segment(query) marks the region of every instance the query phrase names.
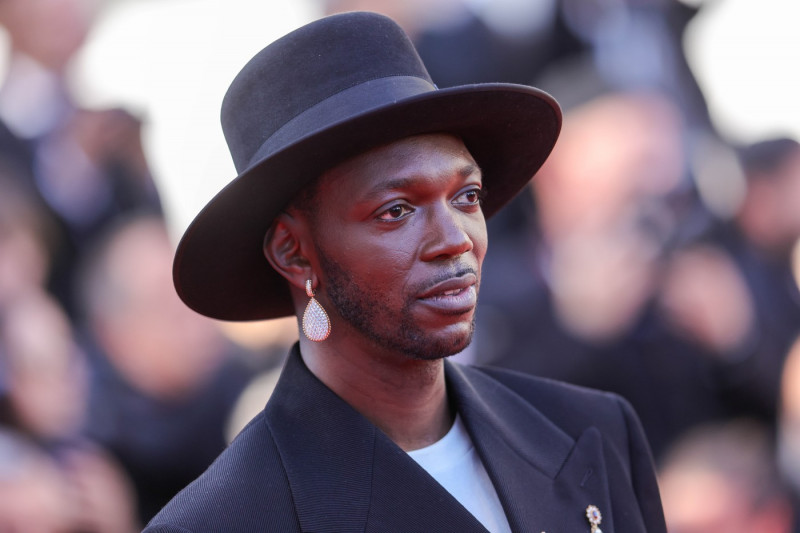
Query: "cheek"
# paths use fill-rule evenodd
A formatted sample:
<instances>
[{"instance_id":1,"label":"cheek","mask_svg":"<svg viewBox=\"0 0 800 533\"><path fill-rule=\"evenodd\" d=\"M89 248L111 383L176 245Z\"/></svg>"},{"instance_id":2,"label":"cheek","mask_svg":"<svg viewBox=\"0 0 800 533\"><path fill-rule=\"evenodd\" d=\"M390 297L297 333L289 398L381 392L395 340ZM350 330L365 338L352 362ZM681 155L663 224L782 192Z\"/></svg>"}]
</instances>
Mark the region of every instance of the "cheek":
<instances>
[{"instance_id":1,"label":"cheek","mask_svg":"<svg viewBox=\"0 0 800 533\"><path fill-rule=\"evenodd\" d=\"M390 241L388 245L371 243L360 248L351 256L354 260L350 259L351 263L355 261L354 270L365 282L373 285L379 283L396 282L407 278L417 256L415 245L399 237Z\"/></svg>"},{"instance_id":2,"label":"cheek","mask_svg":"<svg viewBox=\"0 0 800 533\"><path fill-rule=\"evenodd\" d=\"M486 254L488 247L488 234L485 219L481 213L480 219L472 220L467 230L473 244L473 252L472 252L481 264Z\"/></svg>"},{"instance_id":3,"label":"cheek","mask_svg":"<svg viewBox=\"0 0 800 533\"><path fill-rule=\"evenodd\" d=\"M322 230L317 234L321 237L315 247L317 251L317 265L321 272L331 267L362 288L386 285L390 281L404 280L416 254L415 244L404 234L366 231L362 228L344 225L338 222L339 231ZM330 261L335 265L327 265Z\"/></svg>"}]
</instances>

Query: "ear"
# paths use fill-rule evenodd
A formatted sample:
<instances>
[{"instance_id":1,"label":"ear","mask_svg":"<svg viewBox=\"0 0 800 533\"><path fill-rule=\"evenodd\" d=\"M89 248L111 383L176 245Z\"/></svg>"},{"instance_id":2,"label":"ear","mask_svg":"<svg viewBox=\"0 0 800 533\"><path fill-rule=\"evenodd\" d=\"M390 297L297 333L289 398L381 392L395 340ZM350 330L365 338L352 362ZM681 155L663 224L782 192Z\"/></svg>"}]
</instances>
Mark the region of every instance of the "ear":
<instances>
[{"instance_id":1,"label":"ear","mask_svg":"<svg viewBox=\"0 0 800 533\"><path fill-rule=\"evenodd\" d=\"M313 273L307 252L310 248L306 222L297 216L283 211L276 218L264 237L263 252L270 265L279 273L293 286L300 290L304 290L306 280L310 278L315 285L317 280L313 278Z\"/></svg>"}]
</instances>

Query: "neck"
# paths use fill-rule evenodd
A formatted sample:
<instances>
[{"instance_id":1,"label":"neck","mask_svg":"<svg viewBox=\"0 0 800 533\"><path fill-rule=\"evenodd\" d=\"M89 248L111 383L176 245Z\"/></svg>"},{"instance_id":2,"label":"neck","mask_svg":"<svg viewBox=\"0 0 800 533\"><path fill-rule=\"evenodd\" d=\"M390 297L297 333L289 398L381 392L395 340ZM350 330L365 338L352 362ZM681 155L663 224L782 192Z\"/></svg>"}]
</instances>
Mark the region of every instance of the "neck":
<instances>
[{"instance_id":1,"label":"neck","mask_svg":"<svg viewBox=\"0 0 800 533\"><path fill-rule=\"evenodd\" d=\"M385 433L402 449L408 451L421 448L434 443L445 435L451 426L453 419L446 392L443 360L417 360L401 354L390 354L376 350L361 349L352 345L343 347L331 342L314 343L301 337L301 354L309 370L327 386Z\"/></svg>"}]
</instances>

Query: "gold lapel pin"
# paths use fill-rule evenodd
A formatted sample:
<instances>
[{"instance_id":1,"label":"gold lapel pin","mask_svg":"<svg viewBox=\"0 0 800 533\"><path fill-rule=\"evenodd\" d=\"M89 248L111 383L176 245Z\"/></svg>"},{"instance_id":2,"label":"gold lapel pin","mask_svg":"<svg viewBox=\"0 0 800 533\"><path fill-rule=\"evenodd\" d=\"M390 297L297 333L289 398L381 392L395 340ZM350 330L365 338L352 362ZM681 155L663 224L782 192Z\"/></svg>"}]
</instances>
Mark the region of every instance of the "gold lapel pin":
<instances>
[{"instance_id":1,"label":"gold lapel pin","mask_svg":"<svg viewBox=\"0 0 800 533\"><path fill-rule=\"evenodd\" d=\"M591 528L591 533L602 533L601 528L600 530L599 526L602 520L602 515L598 507L594 505L589 505L586 509L586 517L590 524Z\"/></svg>"}]
</instances>

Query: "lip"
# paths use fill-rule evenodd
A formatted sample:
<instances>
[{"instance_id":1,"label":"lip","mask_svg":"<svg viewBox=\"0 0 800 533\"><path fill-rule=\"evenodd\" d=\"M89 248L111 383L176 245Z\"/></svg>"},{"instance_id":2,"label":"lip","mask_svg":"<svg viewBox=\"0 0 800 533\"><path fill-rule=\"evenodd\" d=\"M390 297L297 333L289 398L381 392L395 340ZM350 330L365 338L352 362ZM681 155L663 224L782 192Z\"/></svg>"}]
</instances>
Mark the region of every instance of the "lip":
<instances>
[{"instance_id":1,"label":"lip","mask_svg":"<svg viewBox=\"0 0 800 533\"><path fill-rule=\"evenodd\" d=\"M477 276L471 273L448 279L436 284L418 296L418 301L434 309L447 314L462 314L471 311L477 303Z\"/></svg>"}]
</instances>

